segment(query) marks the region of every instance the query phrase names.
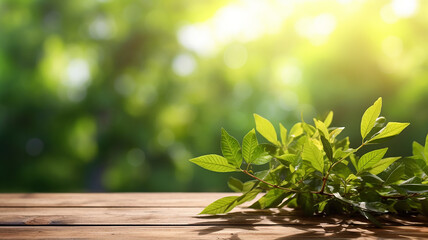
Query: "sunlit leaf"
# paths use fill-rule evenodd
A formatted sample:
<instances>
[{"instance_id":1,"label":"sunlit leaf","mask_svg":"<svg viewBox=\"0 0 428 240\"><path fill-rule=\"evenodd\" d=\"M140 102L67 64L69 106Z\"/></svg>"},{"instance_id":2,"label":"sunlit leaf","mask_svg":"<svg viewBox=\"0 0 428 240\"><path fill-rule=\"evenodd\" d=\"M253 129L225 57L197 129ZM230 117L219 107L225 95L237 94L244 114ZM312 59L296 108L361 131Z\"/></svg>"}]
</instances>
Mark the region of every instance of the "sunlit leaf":
<instances>
[{"instance_id":1,"label":"sunlit leaf","mask_svg":"<svg viewBox=\"0 0 428 240\"><path fill-rule=\"evenodd\" d=\"M393 163L397 160L401 158L399 157L388 157L390 158L386 158L382 159L373 165L369 171L371 173L375 175L376 175L382 172L387 168Z\"/></svg>"},{"instance_id":2,"label":"sunlit leaf","mask_svg":"<svg viewBox=\"0 0 428 240\"><path fill-rule=\"evenodd\" d=\"M200 213L198 214L219 214L226 213L230 211L237 205L237 201L236 200L240 197L236 196L227 196L229 197L224 197L220 199L217 200L209 205Z\"/></svg>"},{"instance_id":3,"label":"sunlit leaf","mask_svg":"<svg viewBox=\"0 0 428 240\"><path fill-rule=\"evenodd\" d=\"M252 153L252 158L249 163L257 165L262 165L268 163L270 160L271 162L272 156L266 151L266 147L263 145L258 145L254 150L253 155Z\"/></svg>"},{"instance_id":4,"label":"sunlit leaf","mask_svg":"<svg viewBox=\"0 0 428 240\"><path fill-rule=\"evenodd\" d=\"M206 155L199 157L191 159L189 160L192 162L200 166L201 167L211 171L218 172L230 172L237 171L237 168L233 165L230 164L227 159L221 156L213 154L209 154L211 155Z\"/></svg>"},{"instance_id":5,"label":"sunlit leaf","mask_svg":"<svg viewBox=\"0 0 428 240\"><path fill-rule=\"evenodd\" d=\"M373 142L373 141L377 140L394 136L399 134L410 124L408 123L403 123L393 122L389 122L386 126L370 139L369 142Z\"/></svg>"},{"instance_id":6,"label":"sunlit leaf","mask_svg":"<svg viewBox=\"0 0 428 240\"><path fill-rule=\"evenodd\" d=\"M247 163L249 163L253 161L253 154L255 149L258 145L258 143L255 131L253 128L248 134L244 136L242 146L242 154Z\"/></svg>"},{"instance_id":7,"label":"sunlit leaf","mask_svg":"<svg viewBox=\"0 0 428 240\"><path fill-rule=\"evenodd\" d=\"M279 126L280 124L280 133L282 145L286 146L287 144L287 130L280 122Z\"/></svg>"},{"instance_id":8,"label":"sunlit leaf","mask_svg":"<svg viewBox=\"0 0 428 240\"><path fill-rule=\"evenodd\" d=\"M238 198L236 204L239 205L240 205L248 201L250 201L254 199L261 191L262 193L262 189L256 188L248 192L247 192Z\"/></svg>"},{"instance_id":9,"label":"sunlit leaf","mask_svg":"<svg viewBox=\"0 0 428 240\"><path fill-rule=\"evenodd\" d=\"M316 128L320 131L321 131L322 134L327 137L329 136L329 133L327 128L324 123L325 122L320 121L316 119L314 119L314 121Z\"/></svg>"},{"instance_id":10,"label":"sunlit leaf","mask_svg":"<svg viewBox=\"0 0 428 240\"><path fill-rule=\"evenodd\" d=\"M270 142L276 145L280 145L278 141L277 134L271 122L257 114L254 114L254 117L256 125L256 130L266 139Z\"/></svg>"},{"instance_id":11,"label":"sunlit leaf","mask_svg":"<svg viewBox=\"0 0 428 240\"><path fill-rule=\"evenodd\" d=\"M383 148L381 149L375 150L367 153L362 156L359 160L357 164L357 171L360 172L367 169L371 167L375 164L381 160L386 153L388 149L389 148Z\"/></svg>"},{"instance_id":12,"label":"sunlit leaf","mask_svg":"<svg viewBox=\"0 0 428 240\"><path fill-rule=\"evenodd\" d=\"M297 137L303 134L303 130L302 125L299 121L299 123L294 124L290 131L290 137Z\"/></svg>"},{"instance_id":13,"label":"sunlit leaf","mask_svg":"<svg viewBox=\"0 0 428 240\"><path fill-rule=\"evenodd\" d=\"M309 161L314 168L322 173L323 173L324 167L324 162L322 152L318 148L313 142L313 141L308 139L304 146L302 156L303 160Z\"/></svg>"},{"instance_id":14,"label":"sunlit leaf","mask_svg":"<svg viewBox=\"0 0 428 240\"><path fill-rule=\"evenodd\" d=\"M337 137L345 128L343 127L338 127L340 128L336 128L330 132L329 137L331 139L333 139L331 141Z\"/></svg>"},{"instance_id":15,"label":"sunlit leaf","mask_svg":"<svg viewBox=\"0 0 428 240\"><path fill-rule=\"evenodd\" d=\"M242 162L242 158L240 145L238 141L233 137L228 134L226 130L222 128L221 139L221 148L223 155L228 161L231 164L239 168L241 166Z\"/></svg>"},{"instance_id":16,"label":"sunlit leaf","mask_svg":"<svg viewBox=\"0 0 428 240\"><path fill-rule=\"evenodd\" d=\"M427 161L427 155L425 155L425 151L423 146L418 143L414 141L412 145L412 150L413 156L414 156L421 159L425 161Z\"/></svg>"},{"instance_id":17,"label":"sunlit leaf","mask_svg":"<svg viewBox=\"0 0 428 240\"><path fill-rule=\"evenodd\" d=\"M378 98L373 105L368 108L363 115L361 122L361 135L363 139L364 139L371 130L380 114L382 106L382 98Z\"/></svg>"},{"instance_id":18,"label":"sunlit leaf","mask_svg":"<svg viewBox=\"0 0 428 240\"><path fill-rule=\"evenodd\" d=\"M285 154L275 157L284 165L294 164L296 161L298 157L296 154Z\"/></svg>"},{"instance_id":19,"label":"sunlit leaf","mask_svg":"<svg viewBox=\"0 0 428 240\"><path fill-rule=\"evenodd\" d=\"M330 111L327 116L325 120L324 121L325 126L328 128L330 125L333 119L333 111Z\"/></svg>"}]
</instances>

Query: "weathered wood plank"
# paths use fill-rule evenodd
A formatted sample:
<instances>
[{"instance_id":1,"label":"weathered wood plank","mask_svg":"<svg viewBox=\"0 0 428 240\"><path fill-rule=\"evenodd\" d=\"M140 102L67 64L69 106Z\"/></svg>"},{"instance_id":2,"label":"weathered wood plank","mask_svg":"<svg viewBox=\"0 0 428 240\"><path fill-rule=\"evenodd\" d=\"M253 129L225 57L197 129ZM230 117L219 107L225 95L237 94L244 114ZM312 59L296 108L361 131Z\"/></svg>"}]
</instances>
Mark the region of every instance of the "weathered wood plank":
<instances>
[{"instance_id":1,"label":"weathered wood plank","mask_svg":"<svg viewBox=\"0 0 428 240\"><path fill-rule=\"evenodd\" d=\"M144 227L115 226L83 227L79 226L75 227L71 226L63 227L52 226L46 227L0 227L0 239L45 239L49 238L60 239L68 238L79 239L167 239L228 239L232 240L247 239L251 240L276 239L299 239L306 238L316 239L324 237L327 238L353 238L376 239L380 238L391 239L424 239L428 238L428 228L424 228L408 226L400 226L386 227L381 229L369 228L363 228L355 226L348 226L344 225L340 226L302 226L298 227L292 226L232 226L196 226L180 227L168 226L156 227L152 226Z\"/></svg>"},{"instance_id":2,"label":"weathered wood plank","mask_svg":"<svg viewBox=\"0 0 428 240\"><path fill-rule=\"evenodd\" d=\"M358 225L368 225L368 222L357 216L347 218L347 216L315 217L304 217L286 209L278 210L276 209L259 211L250 209L237 208L230 213L225 215L209 216L203 216L197 215L203 208L181 208L171 207L169 208L0 208L0 225L154 225L175 226L198 225L273 225L281 224L286 225L319 225L320 223L331 224L344 223ZM428 226L428 221L426 217L419 216L419 217L400 219L399 220L390 218L386 224L401 225L415 225Z\"/></svg>"},{"instance_id":3,"label":"weathered wood plank","mask_svg":"<svg viewBox=\"0 0 428 240\"><path fill-rule=\"evenodd\" d=\"M136 207L194 207L203 207L220 198L227 196L237 196L237 193L30 193L26 194L0 194L0 207Z\"/></svg>"}]
</instances>

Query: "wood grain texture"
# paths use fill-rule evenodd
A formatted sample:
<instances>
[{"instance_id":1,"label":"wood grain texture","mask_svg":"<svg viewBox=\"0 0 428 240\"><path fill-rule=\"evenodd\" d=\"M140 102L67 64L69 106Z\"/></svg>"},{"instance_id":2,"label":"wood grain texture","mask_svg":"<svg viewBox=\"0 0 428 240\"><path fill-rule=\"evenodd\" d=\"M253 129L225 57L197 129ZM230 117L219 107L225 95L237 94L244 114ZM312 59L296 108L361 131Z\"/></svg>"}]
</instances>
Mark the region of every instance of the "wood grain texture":
<instances>
[{"instance_id":1,"label":"wood grain texture","mask_svg":"<svg viewBox=\"0 0 428 240\"><path fill-rule=\"evenodd\" d=\"M231 193L92 193L88 194L72 193L70 194L0 194L0 239L43 239L50 238L59 239L63 238L88 239L131 239L136 238L153 239L277 239L338 238L342 239L358 237L365 239L377 238L406 239L428 239L428 218L421 216L408 216L402 217L382 216L385 227L381 229L375 228L364 219L358 216L347 216L341 215L326 217L303 217L296 211L289 209L254 210L243 207L238 207L228 214L215 216L197 215L205 206L219 198L237 194Z\"/></svg>"},{"instance_id":2,"label":"wood grain texture","mask_svg":"<svg viewBox=\"0 0 428 240\"><path fill-rule=\"evenodd\" d=\"M238 196L241 194L233 193L27 193L19 194L0 194L0 207L136 207L204 207L208 204L220 198L227 196Z\"/></svg>"},{"instance_id":3,"label":"wood grain texture","mask_svg":"<svg viewBox=\"0 0 428 240\"><path fill-rule=\"evenodd\" d=\"M223 239L238 240L242 239L251 240L258 240L271 239L282 240L331 238L346 239L351 238L374 239L424 239L428 238L428 229L409 226L402 226L386 227L381 229L373 228L364 228L353 226L323 226L319 227L303 226L299 227L289 226L232 226L193 226L183 227L177 226L141 227L117 226L63 227L0 227L0 238L7 239L96 239Z\"/></svg>"}]
</instances>

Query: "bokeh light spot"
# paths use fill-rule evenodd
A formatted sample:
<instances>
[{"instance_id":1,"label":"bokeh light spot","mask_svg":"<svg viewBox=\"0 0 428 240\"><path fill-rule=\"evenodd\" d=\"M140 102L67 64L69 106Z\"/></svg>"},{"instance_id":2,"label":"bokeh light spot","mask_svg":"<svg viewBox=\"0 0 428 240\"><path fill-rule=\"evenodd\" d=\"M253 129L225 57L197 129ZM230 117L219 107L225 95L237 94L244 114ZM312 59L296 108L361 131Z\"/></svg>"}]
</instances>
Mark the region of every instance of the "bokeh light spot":
<instances>
[{"instance_id":1,"label":"bokeh light spot","mask_svg":"<svg viewBox=\"0 0 428 240\"><path fill-rule=\"evenodd\" d=\"M241 44L233 44L225 49L224 56L224 62L226 66L232 69L236 69L240 68L245 65L246 61L247 61L248 55L246 47Z\"/></svg>"},{"instance_id":2,"label":"bokeh light spot","mask_svg":"<svg viewBox=\"0 0 428 240\"><path fill-rule=\"evenodd\" d=\"M397 16L405 18L410 17L416 13L418 9L419 4L418 0L393 0L391 4L392 4L392 8L394 12Z\"/></svg>"},{"instance_id":3,"label":"bokeh light spot","mask_svg":"<svg viewBox=\"0 0 428 240\"><path fill-rule=\"evenodd\" d=\"M194 57L189 54L179 54L179 55L175 57L173 61L172 66L174 73L175 73L180 76L187 76L193 73L196 67L196 62L194 58Z\"/></svg>"}]
</instances>

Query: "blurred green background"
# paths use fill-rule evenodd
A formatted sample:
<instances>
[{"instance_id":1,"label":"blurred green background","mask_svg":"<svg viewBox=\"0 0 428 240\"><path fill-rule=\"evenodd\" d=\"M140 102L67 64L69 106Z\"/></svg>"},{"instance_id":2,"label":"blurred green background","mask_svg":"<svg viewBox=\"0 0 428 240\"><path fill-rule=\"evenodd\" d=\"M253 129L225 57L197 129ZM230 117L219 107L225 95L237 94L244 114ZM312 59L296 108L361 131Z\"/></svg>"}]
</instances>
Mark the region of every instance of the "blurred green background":
<instances>
[{"instance_id":1,"label":"blurred green background","mask_svg":"<svg viewBox=\"0 0 428 240\"><path fill-rule=\"evenodd\" d=\"M254 126L252 113L257 113L271 120L276 125L281 121L287 128L299 121L301 112L308 121L314 117L324 118L330 109L335 112L334 125L347 127L342 136L349 135L354 147L360 142L359 124L363 111L379 97L384 99L383 114L391 121L411 122L411 126L401 135L390 142L390 155L410 155L412 140L423 143L428 128L428 1L406 0L383 1L343 0L332 1L274 0L269 1L247 0L228 1L222 0L150 0L91 1L85 0L44 1L40 0L2 0L0 6L0 192L143 191L225 191L228 174L212 173L188 162L189 158L210 153L220 153L220 128L224 127L239 140Z\"/></svg>"}]
</instances>

